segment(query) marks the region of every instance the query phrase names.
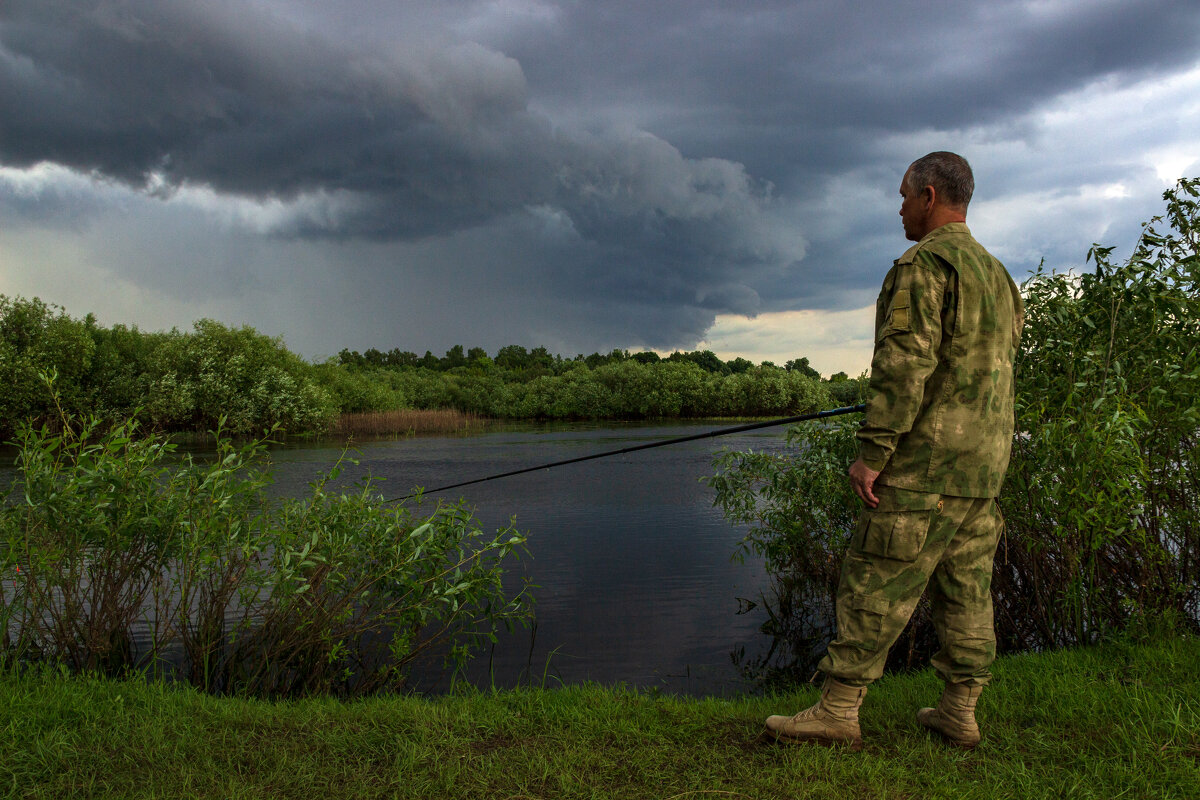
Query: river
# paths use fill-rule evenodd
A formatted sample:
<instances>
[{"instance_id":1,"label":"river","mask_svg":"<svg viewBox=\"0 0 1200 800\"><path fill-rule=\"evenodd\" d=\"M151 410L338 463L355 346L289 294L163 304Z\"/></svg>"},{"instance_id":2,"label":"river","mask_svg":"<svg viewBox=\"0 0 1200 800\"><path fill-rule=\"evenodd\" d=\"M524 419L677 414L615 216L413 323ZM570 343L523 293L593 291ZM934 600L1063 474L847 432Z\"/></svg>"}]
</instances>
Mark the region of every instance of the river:
<instances>
[{"instance_id":1,"label":"river","mask_svg":"<svg viewBox=\"0 0 1200 800\"><path fill-rule=\"evenodd\" d=\"M510 522L528 536L528 551L518 569L535 584L536 631L518 629L475 659L467 675L475 685L509 687L521 682L550 686L591 681L691 694L727 694L745 689L731 654L740 649L751 655L770 646L758 629L763 620L762 608L741 614L739 598L756 599L768 582L758 558L732 559L745 529L730 525L712 504L713 492L699 479L712 473L712 458L721 448L766 450L781 447L783 427L684 443L532 472L453 490L440 496L466 499L487 532ZM385 497L405 495L415 486L432 487L702 431L714 426L691 423L614 425L610 423L511 427L463 437L417 437L358 444L359 465L347 474L376 476ZM274 449L276 491L294 496L339 456L339 447L306 444ZM444 672L427 668L416 673L418 688L436 691L446 688Z\"/></svg>"}]
</instances>

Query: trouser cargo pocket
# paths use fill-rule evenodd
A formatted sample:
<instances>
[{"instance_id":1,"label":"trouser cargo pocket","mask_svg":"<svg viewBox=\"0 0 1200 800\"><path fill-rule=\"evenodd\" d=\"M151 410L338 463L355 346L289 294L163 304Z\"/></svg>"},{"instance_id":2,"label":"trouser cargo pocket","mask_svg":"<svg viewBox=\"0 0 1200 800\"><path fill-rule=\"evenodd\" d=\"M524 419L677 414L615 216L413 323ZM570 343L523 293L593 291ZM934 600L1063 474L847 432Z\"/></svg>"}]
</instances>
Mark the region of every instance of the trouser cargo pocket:
<instances>
[{"instance_id":1,"label":"trouser cargo pocket","mask_svg":"<svg viewBox=\"0 0 1200 800\"><path fill-rule=\"evenodd\" d=\"M920 510L890 511L874 511L863 515L852 543L854 548L867 555L909 562L916 560L924 546L934 513L932 509Z\"/></svg>"},{"instance_id":2,"label":"trouser cargo pocket","mask_svg":"<svg viewBox=\"0 0 1200 800\"><path fill-rule=\"evenodd\" d=\"M877 649L885 618L890 610L890 602L882 596L870 594L853 594L839 619L839 638L847 644L871 651Z\"/></svg>"}]
</instances>

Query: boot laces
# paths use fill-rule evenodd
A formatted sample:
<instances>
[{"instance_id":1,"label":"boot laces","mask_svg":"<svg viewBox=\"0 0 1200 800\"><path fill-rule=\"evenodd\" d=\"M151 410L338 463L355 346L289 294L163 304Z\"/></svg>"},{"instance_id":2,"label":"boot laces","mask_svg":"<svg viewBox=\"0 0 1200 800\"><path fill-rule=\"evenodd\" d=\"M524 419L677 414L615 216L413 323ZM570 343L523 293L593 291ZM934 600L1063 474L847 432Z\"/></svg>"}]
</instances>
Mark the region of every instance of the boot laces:
<instances>
[{"instance_id":1,"label":"boot laces","mask_svg":"<svg viewBox=\"0 0 1200 800\"><path fill-rule=\"evenodd\" d=\"M801 722L811 720L816 720L820 718L821 707L820 702L800 711L793 716L792 720L795 722Z\"/></svg>"}]
</instances>

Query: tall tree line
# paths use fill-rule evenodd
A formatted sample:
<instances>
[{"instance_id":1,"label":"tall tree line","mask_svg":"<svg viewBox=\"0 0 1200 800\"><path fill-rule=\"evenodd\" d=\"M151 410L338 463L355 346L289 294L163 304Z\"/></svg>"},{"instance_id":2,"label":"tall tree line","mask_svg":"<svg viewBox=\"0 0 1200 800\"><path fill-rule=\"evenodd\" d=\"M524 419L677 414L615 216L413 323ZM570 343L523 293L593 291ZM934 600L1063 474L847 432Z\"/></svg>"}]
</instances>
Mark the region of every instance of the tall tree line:
<instances>
[{"instance_id":1,"label":"tall tree line","mask_svg":"<svg viewBox=\"0 0 1200 800\"><path fill-rule=\"evenodd\" d=\"M618 350L566 358L541 347L503 346L491 356L481 347L452 346L443 356L372 348L362 353L343 349L337 357L315 365L289 351L280 338L267 336L248 326L232 327L204 318L187 331L147 332L125 325L101 326L91 313L80 319L43 300L0 296L0 384L8 389L0 397L0 435L8 439L23 421L52 423L64 413L118 420L133 418L149 429L172 431L224 430L234 434L251 434L276 425L291 433L320 433L341 413L394 410L451 408L495 418L576 419L771 415L803 411L834 403L857 402L864 384L841 373L824 382L804 357L789 361L783 367L736 358L725 362L710 351L676 352L662 359L656 352Z\"/></svg>"}]
</instances>

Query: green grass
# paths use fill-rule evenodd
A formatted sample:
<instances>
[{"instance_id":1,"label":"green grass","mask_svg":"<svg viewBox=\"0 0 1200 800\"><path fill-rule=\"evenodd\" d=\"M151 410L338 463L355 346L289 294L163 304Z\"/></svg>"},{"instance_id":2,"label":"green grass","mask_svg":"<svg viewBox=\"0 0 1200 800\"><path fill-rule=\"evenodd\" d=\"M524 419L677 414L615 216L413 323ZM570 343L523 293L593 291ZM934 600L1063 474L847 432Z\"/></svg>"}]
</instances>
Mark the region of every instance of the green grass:
<instances>
[{"instance_id":1,"label":"green grass","mask_svg":"<svg viewBox=\"0 0 1200 800\"><path fill-rule=\"evenodd\" d=\"M592 686L478 693L434 698L384 697L352 702L317 700L274 702L214 697L162 684L49 675L0 678L0 796L42 798L378 798L820 798L1200 798L1200 639L1187 638L1146 645L1114 643L1087 649L1003 658L995 666L996 679L979 704L984 741L973 753L949 748L917 727L913 709L935 701L940 685L930 672L888 677L873 686L862 712L865 748L858 754L841 748L757 746L753 742L767 714L794 711L813 702L817 689L808 686L783 696L698 700Z\"/></svg>"}]
</instances>

